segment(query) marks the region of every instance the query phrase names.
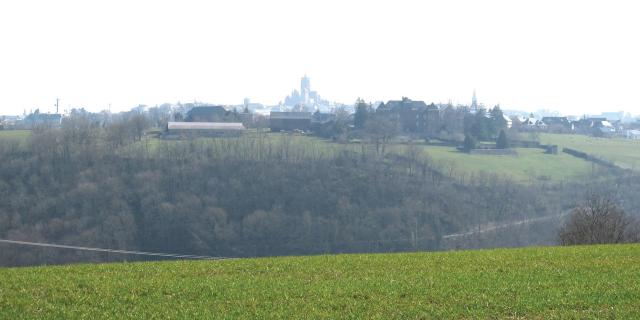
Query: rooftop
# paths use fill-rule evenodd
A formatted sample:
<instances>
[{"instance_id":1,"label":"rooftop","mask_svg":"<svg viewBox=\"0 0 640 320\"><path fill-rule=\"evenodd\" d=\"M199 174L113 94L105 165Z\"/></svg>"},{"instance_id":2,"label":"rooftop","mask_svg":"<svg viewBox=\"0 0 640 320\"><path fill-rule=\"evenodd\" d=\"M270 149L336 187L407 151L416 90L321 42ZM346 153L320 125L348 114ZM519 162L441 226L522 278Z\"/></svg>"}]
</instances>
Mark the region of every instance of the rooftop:
<instances>
[{"instance_id":1,"label":"rooftop","mask_svg":"<svg viewBox=\"0 0 640 320\"><path fill-rule=\"evenodd\" d=\"M273 119L311 119L311 113L309 112L278 112L272 111L270 114L270 118Z\"/></svg>"},{"instance_id":2,"label":"rooftop","mask_svg":"<svg viewBox=\"0 0 640 320\"><path fill-rule=\"evenodd\" d=\"M167 126L169 130L244 130L245 128L242 123L214 122L168 122L168 126Z\"/></svg>"}]
</instances>

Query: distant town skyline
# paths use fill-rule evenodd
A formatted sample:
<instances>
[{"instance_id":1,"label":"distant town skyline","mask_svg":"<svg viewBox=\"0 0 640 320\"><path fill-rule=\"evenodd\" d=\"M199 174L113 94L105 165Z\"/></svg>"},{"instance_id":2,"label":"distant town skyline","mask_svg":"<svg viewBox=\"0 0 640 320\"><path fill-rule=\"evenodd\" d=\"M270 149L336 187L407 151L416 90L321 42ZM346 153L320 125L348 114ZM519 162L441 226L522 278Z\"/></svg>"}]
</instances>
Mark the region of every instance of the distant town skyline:
<instances>
[{"instance_id":1,"label":"distant town skyline","mask_svg":"<svg viewBox=\"0 0 640 320\"><path fill-rule=\"evenodd\" d=\"M438 103L470 104L474 89L479 102L489 107L499 104L505 109L532 111L542 109L555 110L568 115L597 114L608 111L624 111L639 115L640 42L634 41L640 22L636 17L639 5L630 1L538 1L534 2L478 1L423 2L419 1L237 1L226 3L197 1L165 2L150 1L89 3L81 1L26 1L0 3L0 41L4 44L0 54L0 114L21 114L38 108L45 113L55 111L56 98L60 99L60 110L81 106L92 111L124 111L137 105L200 101L223 104L242 105L244 98L267 105L276 105L299 88L300 78L306 74L314 85L303 99L311 99L316 90L325 100L351 104L359 97L369 101L386 101L405 97Z\"/></svg>"}]
</instances>

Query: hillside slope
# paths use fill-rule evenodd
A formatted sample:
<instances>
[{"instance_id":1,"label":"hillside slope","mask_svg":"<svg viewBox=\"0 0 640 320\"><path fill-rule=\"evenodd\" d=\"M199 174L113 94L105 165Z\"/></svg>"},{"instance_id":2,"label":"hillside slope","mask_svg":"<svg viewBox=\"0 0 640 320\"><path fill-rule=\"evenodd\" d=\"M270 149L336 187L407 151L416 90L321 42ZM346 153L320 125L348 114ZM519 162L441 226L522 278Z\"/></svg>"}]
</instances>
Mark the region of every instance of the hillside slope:
<instances>
[{"instance_id":1,"label":"hillside slope","mask_svg":"<svg viewBox=\"0 0 640 320\"><path fill-rule=\"evenodd\" d=\"M611 246L531 248L433 253L316 256L228 260L224 261L190 261L79 265L0 269L0 318L204 318L513 318L636 318L640 316L640 245L619 245Z\"/></svg>"}]
</instances>

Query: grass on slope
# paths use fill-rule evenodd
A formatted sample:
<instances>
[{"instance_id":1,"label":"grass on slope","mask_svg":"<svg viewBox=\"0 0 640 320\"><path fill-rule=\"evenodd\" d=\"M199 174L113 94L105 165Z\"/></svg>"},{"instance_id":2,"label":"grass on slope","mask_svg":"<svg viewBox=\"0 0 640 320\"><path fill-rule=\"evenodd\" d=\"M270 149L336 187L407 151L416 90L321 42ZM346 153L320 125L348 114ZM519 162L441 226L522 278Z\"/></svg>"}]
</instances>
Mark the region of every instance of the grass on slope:
<instances>
[{"instance_id":1,"label":"grass on slope","mask_svg":"<svg viewBox=\"0 0 640 320\"><path fill-rule=\"evenodd\" d=\"M32 131L28 130L0 130L0 141L17 141L21 143L24 143L29 137Z\"/></svg>"},{"instance_id":2,"label":"grass on slope","mask_svg":"<svg viewBox=\"0 0 640 320\"><path fill-rule=\"evenodd\" d=\"M599 138L581 135L555 134L541 134L540 139L542 143L559 145L559 148L567 147L595 155L614 162L621 167L636 170L640 170L640 141L618 138Z\"/></svg>"},{"instance_id":3,"label":"grass on slope","mask_svg":"<svg viewBox=\"0 0 640 320\"><path fill-rule=\"evenodd\" d=\"M194 139L165 140L154 137L148 137L139 142L125 148L124 153L129 152L138 148L146 148L152 152L157 152L162 150L163 145L187 145L193 141L203 144L218 148L221 150L230 149L224 147L235 144L241 148L230 148L240 152L251 151L256 151L256 144L263 144L265 149L278 150L285 146L289 146L297 152L304 153L305 156L314 158L321 157L330 157L343 150L359 150L360 146L352 144L345 144L331 143L326 140L317 137L286 133L275 133L259 134L254 130L248 130L241 137L202 137Z\"/></svg>"},{"instance_id":4,"label":"grass on slope","mask_svg":"<svg viewBox=\"0 0 640 320\"><path fill-rule=\"evenodd\" d=\"M640 317L640 245L618 245L614 246L560 247L432 253L321 256L178 262L134 263L0 269L0 318L14 319L27 318L255 318L376 318L380 319L399 318L613 318L628 319Z\"/></svg>"},{"instance_id":5,"label":"grass on slope","mask_svg":"<svg viewBox=\"0 0 640 320\"><path fill-rule=\"evenodd\" d=\"M425 145L419 144L424 153L441 166L444 171L453 170L453 174L458 177L481 173L497 174L508 177L520 182L532 182L544 180L560 181L588 175L594 170L590 162L561 153L557 155L547 155L540 149L517 149L518 156L471 155L460 152L454 147ZM292 135L285 133L270 133L262 136L263 141L276 149L285 144L290 144L307 156L316 157L330 157L343 150L361 152L363 145L355 143L347 144L332 143L326 140L311 136ZM258 136L254 131L250 131L238 138L200 138L199 141L212 144L219 144L228 141L238 141L242 143L248 143L252 140L257 141ZM161 140L150 138L137 145L148 144L151 150L157 150L162 143L175 144L186 144L188 140L162 142ZM406 146L402 144L393 144L387 147L388 152L405 153ZM368 152L375 153L374 146L366 145Z\"/></svg>"},{"instance_id":6,"label":"grass on slope","mask_svg":"<svg viewBox=\"0 0 640 320\"><path fill-rule=\"evenodd\" d=\"M517 149L518 157L507 156L473 155L459 152L453 147L422 145L423 150L434 160L442 165L446 169L452 169L457 176L475 174L482 172L507 176L521 182L532 182L542 180L560 181L588 175L592 172L592 166L589 162L561 153L557 155L548 155L539 149ZM544 134L540 136L543 143L551 143L569 147L595 154L614 161L620 165L631 168L640 168L640 141L596 138L577 135ZM309 156L316 157L331 156L342 150L360 151L362 146L358 144L344 144L332 143L322 139L310 136L293 135L284 133L270 133L263 136L265 142L276 148L285 144L291 144ZM0 140L25 142L31 132L27 130L5 130L0 132ZM231 139L252 140L258 140L258 134L252 130L242 137L238 138L202 138L198 140L213 143L227 141ZM162 141L154 138L148 138L133 146L157 150ZM404 145L392 145L387 148L393 152L404 152ZM168 141L166 143L184 143L187 141Z\"/></svg>"},{"instance_id":7,"label":"grass on slope","mask_svg":"<svg viewBox=\"0 0 640 320\"><path fill-rule=\"evenodd\" d=\"M517 148L518 156L474 155L461 152L452 147L436 146L425 146L424 151L444 168L450 168L459 175L463 174L467 175L482 172L507 176L517 181L524 182L534 182L543 180L560 181L588 175L592 172L593 168L589 162L561 153L557 155L545 154L543 149Z\"/></svg>"}]
</instances>

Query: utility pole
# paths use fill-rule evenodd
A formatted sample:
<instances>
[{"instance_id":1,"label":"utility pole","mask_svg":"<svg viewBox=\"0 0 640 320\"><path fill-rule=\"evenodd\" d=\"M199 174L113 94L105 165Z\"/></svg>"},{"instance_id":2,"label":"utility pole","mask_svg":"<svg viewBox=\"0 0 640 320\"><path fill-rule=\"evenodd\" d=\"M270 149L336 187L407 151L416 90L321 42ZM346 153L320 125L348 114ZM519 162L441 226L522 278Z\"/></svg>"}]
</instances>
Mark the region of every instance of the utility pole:
<instances>
[{"instance_id":1,"label":"utility pole","mask_svg":"<svg viewBox=\"0 0 640 320\"><path fill-rule=\"evenodd\" d=\"M59 100L61 99L57 98L56 99L56 105L55 103L56 109L56 114L59 114Z\"/></svg>"}]
</instances>

